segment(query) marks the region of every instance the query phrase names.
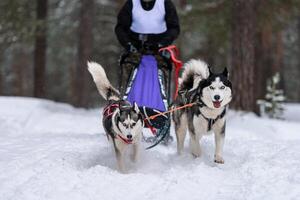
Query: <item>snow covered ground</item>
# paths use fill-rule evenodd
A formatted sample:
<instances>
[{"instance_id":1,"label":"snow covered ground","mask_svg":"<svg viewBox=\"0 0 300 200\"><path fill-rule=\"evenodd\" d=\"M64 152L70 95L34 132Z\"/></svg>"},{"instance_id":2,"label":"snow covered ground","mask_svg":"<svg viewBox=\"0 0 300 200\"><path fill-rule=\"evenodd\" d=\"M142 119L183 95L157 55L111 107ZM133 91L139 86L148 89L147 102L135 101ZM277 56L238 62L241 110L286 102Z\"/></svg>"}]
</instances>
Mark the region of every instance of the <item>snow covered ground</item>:
<instances>
[{"instance_id":1,"label":"snow covered ground","mask_svg":"<svg viewBox=\"0 0 300 200\"><path fill-rule=\"evenodd\" d=\"M188 152L188 147L184 148L186 152L183 156L176 156L176 146L174 142L169 146L160 145L150 151L143 151L140 162L136 165L129 163L131 169L128 174L121 174L116 171L115 158L104 134L100 117L100 109L90 110L76 109L67 104L55 103L51 101L28 98L0 97L0 200L142 200L174 200L178 199L201 200L258 200L293 200L300 199L300 104L287 105L286 120L283 121L257 118L252 114L229 112L224 153L225 165L218 165L213 162L214 145L213 136L205 137L202 142L203 154L202 158L194 159Z\"/></svg>"}]
</instances>

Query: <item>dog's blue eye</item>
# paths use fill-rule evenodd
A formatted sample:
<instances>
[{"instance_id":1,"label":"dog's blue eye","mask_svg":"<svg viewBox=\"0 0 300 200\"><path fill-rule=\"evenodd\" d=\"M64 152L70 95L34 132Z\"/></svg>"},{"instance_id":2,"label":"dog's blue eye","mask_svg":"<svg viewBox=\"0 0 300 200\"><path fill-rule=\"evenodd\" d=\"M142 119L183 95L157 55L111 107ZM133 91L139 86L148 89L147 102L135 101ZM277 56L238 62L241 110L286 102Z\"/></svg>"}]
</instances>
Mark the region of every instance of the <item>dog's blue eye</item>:
<instances>
[{"instance_id":1,"label":"dog's blue eye","mask_svg":"<svg viewBox=\"0 0 300 200\"><path fill-rule=\"evenodd\" d=\"M210 86L209 89L213 90L216 89L212 86Z\"/></svg>"},{"instance_id":2,"label":"dog's blue eye","mask_svg":"<svg viewBox=\"0 0 300 200\"><path fill-rule=\"evenodd\" d=\"M225 86L221 86L220 88L221 90L225 89Z\"/></svg>"}]
</instances>

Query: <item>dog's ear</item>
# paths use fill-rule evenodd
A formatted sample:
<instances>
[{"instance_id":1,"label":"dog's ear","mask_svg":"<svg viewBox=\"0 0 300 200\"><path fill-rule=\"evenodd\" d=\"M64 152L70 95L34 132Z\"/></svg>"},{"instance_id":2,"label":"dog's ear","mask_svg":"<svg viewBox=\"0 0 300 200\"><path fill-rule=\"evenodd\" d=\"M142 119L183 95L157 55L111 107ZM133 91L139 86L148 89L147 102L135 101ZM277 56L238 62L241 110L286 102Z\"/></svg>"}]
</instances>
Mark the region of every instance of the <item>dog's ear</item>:
<instances>
[{"instance_id":1,"label":"dog's ear","mask_svg":"<svg viewBox=\"0 0 300 200\"><path fill-rule=\"evenodd\" d=\"M228 71L227 67L225 67L222 73L223 76L228 77L229 74Z\"/></svg>"},{"instance_id":2,"label":"dog's ear","mask_svg":"<svg viewBox=\"0 0 300 200\"><path fill-rule=\"evenodd\" d=\"M136 102L134 102L134 106L133 107L135 112L137 113L141 112L140 111Z\"/></svg>"}]
</instances>

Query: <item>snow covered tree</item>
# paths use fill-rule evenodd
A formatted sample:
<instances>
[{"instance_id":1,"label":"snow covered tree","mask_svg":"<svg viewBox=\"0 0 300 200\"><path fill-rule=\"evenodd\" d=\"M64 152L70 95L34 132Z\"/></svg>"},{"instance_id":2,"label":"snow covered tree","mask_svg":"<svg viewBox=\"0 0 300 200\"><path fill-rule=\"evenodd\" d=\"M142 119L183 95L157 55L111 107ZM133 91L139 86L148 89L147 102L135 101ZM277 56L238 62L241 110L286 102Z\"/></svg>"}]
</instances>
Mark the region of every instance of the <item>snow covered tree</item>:
<instances>
[{"instance_id":1,"label":"snow covered tree","mask_svg":"<svg viewBox=\"0 0 300 200\"><path fill-rule=\"evenodd\" d=\"M267 116L271 118L275 118L278 119L282 118L282 116L284 109L282 103L284 102L285 98L283 90L278 88L279 83L280 81L280 77L279 73L277 73L267 81L267 85L266 90L267 92L264 100L258 100L257 102L260 106L260 110L261 116Z\"/></svg>"}]
</instances>

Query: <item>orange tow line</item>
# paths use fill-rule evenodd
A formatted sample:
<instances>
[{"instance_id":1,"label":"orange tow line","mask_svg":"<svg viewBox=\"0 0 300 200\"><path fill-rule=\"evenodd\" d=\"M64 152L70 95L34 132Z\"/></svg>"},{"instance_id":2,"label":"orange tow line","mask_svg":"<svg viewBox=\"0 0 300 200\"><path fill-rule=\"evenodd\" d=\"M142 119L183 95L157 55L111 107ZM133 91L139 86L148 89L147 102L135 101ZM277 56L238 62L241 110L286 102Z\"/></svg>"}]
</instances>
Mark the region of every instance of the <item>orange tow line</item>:
<instances>
[{"instance_id":1,"label":"orange tow line","mask_svg":"<svg viewBox=\"0 0 300 200\"><path fill-rule=\"evenodd\" d=\"M185 105L178 107L176 107L167 111L159 113L160 114L153 115L149 117L145 118L145 120L154 120L156 117L164 115L175 111L178 110L189 107L191 107L196 104L198 103L195 102L193 103L185 104Z\"/></svg>"}]
</instances>

